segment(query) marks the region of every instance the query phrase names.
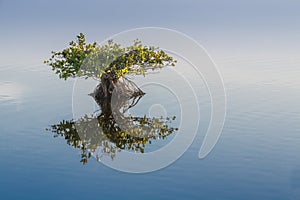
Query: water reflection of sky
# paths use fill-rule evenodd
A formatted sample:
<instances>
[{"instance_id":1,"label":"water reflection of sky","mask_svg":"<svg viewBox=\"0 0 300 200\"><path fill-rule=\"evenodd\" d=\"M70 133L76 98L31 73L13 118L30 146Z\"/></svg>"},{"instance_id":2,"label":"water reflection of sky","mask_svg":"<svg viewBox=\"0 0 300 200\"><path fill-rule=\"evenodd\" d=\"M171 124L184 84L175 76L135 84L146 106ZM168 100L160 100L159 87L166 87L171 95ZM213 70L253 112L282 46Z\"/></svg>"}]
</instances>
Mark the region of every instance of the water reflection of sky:
<instances>
[{"instance_id":1,"label":"water reflection of sky","mask_svg":"<svg viewBox=\"0 0 300 200\"><path fill-rule=\"evenodd\" d=\"M7 81L8 82L0 82L0 101L15 101L17 102L21 100L22 92L22 87L16 83Z\"/></svg>"}]
</instances>

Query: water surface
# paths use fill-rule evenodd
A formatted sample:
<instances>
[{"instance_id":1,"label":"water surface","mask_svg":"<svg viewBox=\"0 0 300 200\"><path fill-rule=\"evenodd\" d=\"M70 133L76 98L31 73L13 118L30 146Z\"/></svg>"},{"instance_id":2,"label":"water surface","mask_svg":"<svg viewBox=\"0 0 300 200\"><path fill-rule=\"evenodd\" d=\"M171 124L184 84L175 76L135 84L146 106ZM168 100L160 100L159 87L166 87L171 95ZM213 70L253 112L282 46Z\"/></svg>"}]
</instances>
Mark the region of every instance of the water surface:
<instances>
[{"instance_id":1,"label":"water surface","mask_svg":"<svg viewBox=\"0 0 300 200\"><path fill-rule=\"evenodd\" d=\"M168 199L184 199L188 198L201 199L300 199L300 159L299 152L300 148L299 121L300 117L299 94L300 84L299 77L300 73L298 60L292 59L263 60L259 62L254 59L240 59L223 59L218 60L225 83L228 101L226 124L220 139L213 151L203 160L198 160L198 152L208 125L210 108L208 95L202 80L198 80L198 96L201 113L201 120L197 138L185 154L178 160L166 168L152 173L140 174L128 174L111 169L99 163L92 157L86 165L81 165L79 151L66 144L65 138L53 138L53 134L45 129L52 124L56 124L63 120L69 120L73 119L72 108L72 92L74 80L64 81L59 79L46 67L42 65L32 66L0 66L0 155L1 159L0 172L0 192L3 199L93 199L97 198L124 199L152 199L158 197ZM170 95L163 96L152 95L157 92L149 87L144 89L153 94L140 102L133 112L148 112L143 106L148 102L166 101L170 106L170 114L179 114L176 108L176 101L170 100ZM148 151L161 147L154 144Z\"/></svg>"}]
</instances>

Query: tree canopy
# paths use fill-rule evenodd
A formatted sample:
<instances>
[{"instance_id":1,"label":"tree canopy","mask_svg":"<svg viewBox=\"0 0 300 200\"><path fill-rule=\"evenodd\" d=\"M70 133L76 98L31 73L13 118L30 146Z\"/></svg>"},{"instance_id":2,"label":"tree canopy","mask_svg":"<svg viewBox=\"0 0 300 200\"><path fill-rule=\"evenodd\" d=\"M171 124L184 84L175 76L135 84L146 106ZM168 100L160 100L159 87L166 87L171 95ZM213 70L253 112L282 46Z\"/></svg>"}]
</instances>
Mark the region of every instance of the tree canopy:
<instances>
[{"instance_id":1,"label":"tree canopy","mask_svg":"<svg viewBox=\"0 0 300 200\"><path fill-rule=\"evenodd\" d=\"M87 45L85 35L81 33L77 36L76 41L69 42L69 47L57 52L53 50L50 59L43 61L47 64L52 67L52 69L61 78L66 79L70 77L84 77L86 78L91 77L99 79L105 74L111 74L117 79L127 74L145 75L148 70L154 70L168 65L174 66L176 62L174 59L162 50L160 50L156 47L143 45L141 41L135 40L131 46L123 47L112 40L108 40L107 44L100 46L95 42Z\"/></svg>"}]
</instances>

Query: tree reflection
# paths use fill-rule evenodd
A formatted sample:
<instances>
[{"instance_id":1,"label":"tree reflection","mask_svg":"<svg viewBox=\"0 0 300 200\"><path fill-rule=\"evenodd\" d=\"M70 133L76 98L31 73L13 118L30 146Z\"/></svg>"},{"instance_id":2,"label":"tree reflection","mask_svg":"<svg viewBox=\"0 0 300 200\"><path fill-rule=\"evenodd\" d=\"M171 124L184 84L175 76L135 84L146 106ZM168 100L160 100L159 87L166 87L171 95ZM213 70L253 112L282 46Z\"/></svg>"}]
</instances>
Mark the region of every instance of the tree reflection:
<instances>
[{"instance_id":1,"label":"tree reflection","mask_svg":"<svg viewBox=\"0 0 300 200\"><path fill-rule=\"evenodd\" d=\"M108 156L114 159L119 151L124 150L128 150L144 154L146 146L150 144L155 140L160 139L164 139L178 130L178 129L171 126L176 117L168 117L152 118L145 116L134 116L125 114L127 110L135 106L143 96L143 94L132 96L120 96L120 92L116 93L119 95L114 98L98 98L99 95L98 86L91 95L100 107L101 113L96 115L90 116L86 115L76 121L72 120L69 121L63 120L59 124L51 125L50 131L54 132L54 137L61 137L66 140L67 144L81 151L81 163L86 164L91 156L94 155L98 161L103 156Z\"/></svg>"}]
</instances>

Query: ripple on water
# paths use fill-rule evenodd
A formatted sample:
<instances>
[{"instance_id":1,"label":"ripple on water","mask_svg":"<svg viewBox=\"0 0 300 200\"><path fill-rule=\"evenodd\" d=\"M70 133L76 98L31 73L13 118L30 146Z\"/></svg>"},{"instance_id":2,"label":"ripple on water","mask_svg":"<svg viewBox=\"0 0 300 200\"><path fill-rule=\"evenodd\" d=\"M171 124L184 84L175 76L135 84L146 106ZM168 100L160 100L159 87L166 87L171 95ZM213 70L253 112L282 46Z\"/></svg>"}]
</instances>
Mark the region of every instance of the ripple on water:
<instances>
[{"instance_id":1,"label":"ripple on water","mask_svg":"<svg viewBox=\"0 0 300 200\"><path fill-rule=\"evenodd\" d=\"M3 81L1 82L0 83L0 100L1 104L3 103L7 103L11 104L16 103L20 103L23 91L23 86L15 82L9 81Z\"/></svg>"}]
</instances>

